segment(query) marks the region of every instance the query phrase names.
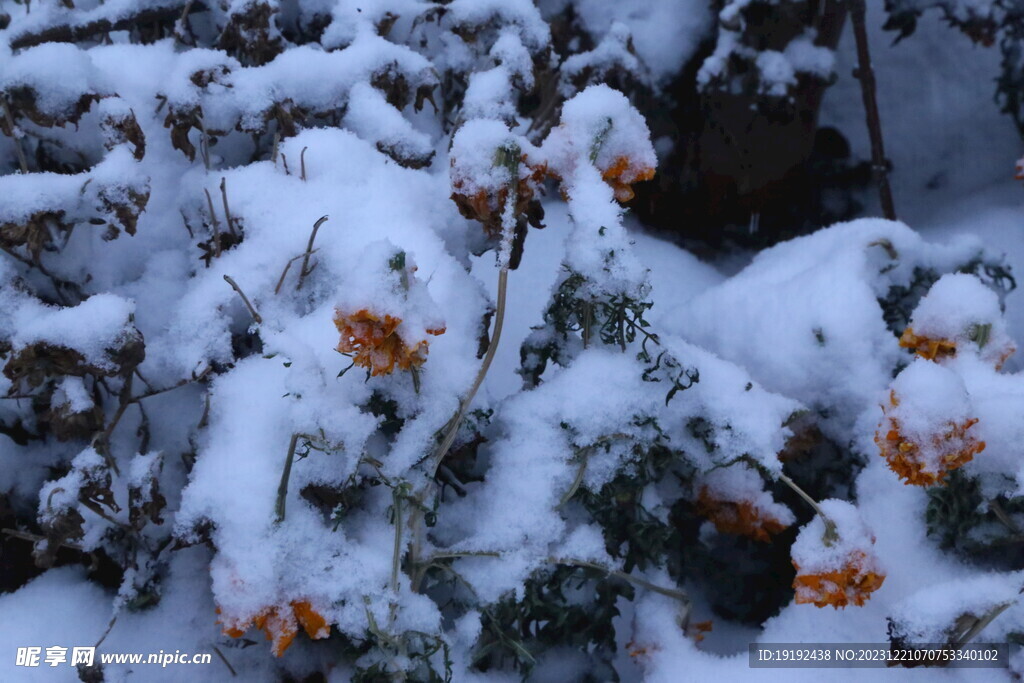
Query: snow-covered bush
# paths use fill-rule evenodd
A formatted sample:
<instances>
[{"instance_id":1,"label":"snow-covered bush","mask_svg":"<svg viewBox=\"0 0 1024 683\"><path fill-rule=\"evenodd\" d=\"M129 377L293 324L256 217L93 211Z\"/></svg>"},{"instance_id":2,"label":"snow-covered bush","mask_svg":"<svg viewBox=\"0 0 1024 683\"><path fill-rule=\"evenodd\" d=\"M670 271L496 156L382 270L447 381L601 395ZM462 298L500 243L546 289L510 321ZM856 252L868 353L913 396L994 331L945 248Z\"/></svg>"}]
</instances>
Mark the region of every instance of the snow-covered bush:
<instances>
[{"instance_id":1,"label":"snow-covered bush","mask_svg":"<svg viewBox=\"0 0 1024 683\"><path fill-rule=\"evenodd\" d=\"M1001 305L1011 279L999 255L975 240L933 244L901 223L870 218L841 224L766 249L727 279L672 245L643 235L629 217L665 159L649 123L690 61L702 97L783 108L832 79L832 59L800 3L729 2L715 7L656 1L640 13L598 2L271 0L41 0L6 4L0 30L0 511L4 529L0 634L18 646L97 646L100 652L216 652L213 664L190 670L198 680L510 680L611 680L746 673L745 658L719 659L698 645L717 624L759 626L758 640L954 641L1005 612L992 636L1011 640L1024 622L1016 597L1021 566L992 547L1019 544L1024 470L1018 461L1024 384L1005 368L1015 347ZM175 678L181 673L97 661L76 670L82 681ZM758 39L766 11L802 28L777 44ZM681 269L700 281L689 290L678 283ZM3 679L43 674L23 667Z\"/></svg>"}]
</instances>

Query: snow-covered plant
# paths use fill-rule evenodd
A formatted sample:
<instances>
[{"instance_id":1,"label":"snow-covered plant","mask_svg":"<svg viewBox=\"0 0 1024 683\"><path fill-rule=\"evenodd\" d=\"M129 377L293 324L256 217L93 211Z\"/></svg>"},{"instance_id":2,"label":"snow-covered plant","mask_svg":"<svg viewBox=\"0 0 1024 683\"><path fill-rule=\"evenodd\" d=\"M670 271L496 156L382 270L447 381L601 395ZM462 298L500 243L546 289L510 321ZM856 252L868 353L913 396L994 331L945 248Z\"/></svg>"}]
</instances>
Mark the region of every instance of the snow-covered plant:
<instances>
[{"instance_id":1,"label":"snow-covered plant","mask_svg":"<svg viewBox=\"0 0 1024 683\"><path fill-rule=\"evenodd\" d=\"M831 606L839 609L850 604L862 606L871 594L883 585L885 575L872 549L876 539L861 520L855 508L845 501L827 500L820 503L820 513L812 522L802 529L792 547L793 563L797 571L794 583L796 604L811 603L818 607Z\"/></svg>"},{"instance_id":2,"label":"snow-covered plant","mask_svg":"<svg viewBox=\"0 0 1024 683\"><path fill-rule=\"evenodd\" d=\"M757 95L766 99L793 99L801 80L815 79L826 82L832 77L834 58L831 48L818 42L818 21L810 7L811 3L801 0L776 2L761 0L724 0L718 15L718 27L714 52L703 62L697 76L699 87L706 91L722 91L733 94Z\"/></svg>"}]
</instances>

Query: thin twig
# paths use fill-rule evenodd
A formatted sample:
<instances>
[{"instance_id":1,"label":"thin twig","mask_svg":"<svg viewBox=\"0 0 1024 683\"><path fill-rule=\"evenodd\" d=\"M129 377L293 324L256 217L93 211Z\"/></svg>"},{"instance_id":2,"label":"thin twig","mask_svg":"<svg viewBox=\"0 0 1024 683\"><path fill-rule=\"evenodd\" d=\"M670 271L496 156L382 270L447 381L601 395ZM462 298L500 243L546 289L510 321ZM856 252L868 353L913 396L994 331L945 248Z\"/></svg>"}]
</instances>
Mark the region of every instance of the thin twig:
<instances>
[{"instance_id":1,"label":"thin twig","mask_svg":"<svg viewBox=\"0 0 1024 683\"><path fill-rule=\"evenodd\" d=\"M178 23L184 31L186 30L190 33L192 32L188 18L189 13L193 5L195 0L188 0L183 9L181 16L178 21ZM175 31L175 38L180 39L183 34L179 34L178 31ZM195 38L193 34L193 41L192 46L195 46ZM184 43L183 39L181 42Z\"/></svg>"},{"instance_id":2,"label":"thin twig","mask_svg":"<svg viewBox=\"0 0 1024 683\"><path fill-rule=\"evenodd\" d=\"M208 201L208 205L211 216L214 232L214 249L216 257L220 257L221 253L221 242L219 237L220 231L220 225L213 205L212 198L207 188L204 188L204 192Z\"/></svg>"},{"instance_id":3,"label":"thin twig","mask_svg":"<svg viewBox=\"0 0 1024 683\"><path fill-rule=\"evenodd\" d=\"M309 259L313 250L313 245L320 226L330 218L326 214L316 221L312 229L308 242L296 288L297 291L302 289L305 278L312 272L309 268Z\"/></svg>"},{"instance_id":4,"label":"thin twig","mask_svg":"<svg viewBox=\"0 0 1024 683\"><path fill-rule=\"evenodd\" d=\"M237 677L237 672L232 666L217 646L211 644L211 646L220 659L225 665L228 669L233 677Z\"/></svg>"},{"instance_id":5,"label":"thin twig","mask_svg":"<svg viewBox=\"0 0 1024 683\"><path fill-rule=\"evenodd\" d=\"M286 512L286 499L291 471L294 460L294 456L298 440L302 436L298 433L294 433L291 438L285 464L282 473L282 477L279 485L275 507L276 522L280 523L284 521Z\"/></svg>"},{"instance_id":6,"label":"thin twig","mask_svg":"<svg viewBox=\"0 0 1024 683\"><path fill-rule=\"evenodd\" d=\"M432 480L453 442L464 417L483 381L495 356L500 339L504 321L507 297L507 282L508 272L507 268L501 268L499 272L497 302L493 335L476 378L466 395L463 399L457 412L451 421L448 431L434 455L428 470L429 478Z\"/></svg>"},{"instance_id":7,"label":"thin twig","mask_svg":"<svg viewBox=\"0 0 1024 683\"><path fill-rule=\"evenodd\" d=\"M499 273L496 310L494 318L494 331L474 383L460 403L459 408L448 424L448 429L439 446L431 457L428 465L426 483L416 497L416 501L422 505L434 489L437 471L453 443L463 419L493 360L500 340L506 310L508 268L500 268ZM421 540L423 513L419 506L415 506L410 519L410 528L412 532L412 545L411 556L414 560L419 557L419 551ZM414 582L412 589L418 591L418 582Z\"/></svg>"},{"instance_id":8,"label":"thin twig","mask_svg":"<svg viewBox=\"0 0 1024 683\"><path fill-rule=\"evenodd\" d=\"M122 529L127 532L129 536L133 534L135 530L130 526L112 517L108 514L97 504L90 500L83 500L79 499L80 504L114 526Z\"/></svg>"},{"instance_id":9,"label":"thin twig","mask_svg":"<svg viewBox=\"0 0 1024 683\"><path fill-rule=\"evenodd\" d=\"M94 648L99 648L111 631L117 620L119 614L114 614L109 623L105 631L95 645Z\"/></svg>"},{"instance_id":10,"label":"thin twig","mask_svg":"<svg viewBox=\"0 0 1024 683\"><path fill-rule=\"evenodd\" d=\"M392 565L391 576L391 588L393 593L397 594L399 589L399 574L401 562L402 516L401 495L396 487L392 492L395 527Z\"/></svg>"},{"instance_id":11,"label":"thin twig","mask_svg":"<svg viewBox=\"0 0 1024 683\"><path fill-rule=\"evenodd\" d=\"M989 501L989 507L1000 521L1011 531L1018 536L1022 533L1020 529L1002 506L996 498Z\"/></svg>"},{"instance_id":12,"label":"thin twig","mask_svg":"<svg viewBox=\"0 0 1024 683\"><path fill-rule=\"evenodd\" d=\"M301 178L302 181L306 181L306 168L304 159L304 155L308 147L303 147L303 148L300 154Z\"/></svg>"},{"instance_id":13,"label":"thin twig","mask_svg":"<svg viewBox=\"0 0 1024 683\"><path fill-rule=\"evenodd\" d=\"M826 528L824 540L826 545L830 545L839 538L837 527L831 518L823 512L819 504L790 478L782 472L777 473L778 478L786 484L810 505L822 519Z\"/></svg>"},{"instance_id":14,"label":"thin twig","mask_svg":"<svg viewBox=\"0 0 1024 683\"><path fill-rule=\"evenodd\" d=\"M220 184L220 188L227 226L232 235L237 235L237 234L234 228L234 224L229 207L226 191L226 178L222 177Z\"/></svg>"},{"instance_id":15,"label":"thin twig","mask_svg":"<svg viewBox=\"0 0 1024 683\"><path fill-rule=\"evenodd\" d=\"M57 298L65 305L74 305L63 293L62 288L70 291L75 294L79 302L83 299L80 286L73 282L58 277L52 274L42 263L40 259L30 259L22 256L8 247L4 246L0 246L0 250L6 253L13 258L31 268L34 268L50 280Z\"/></svg>"},{"instance_id":16,"label":"thin twig","mask_svg":"<svg viewBox=\"0 0 1024 683\"><path fill-rule=\"evenodd\" d=\"M979 635L989 624L1010 607L1015 604L1015 601L1004 603L996 606L980 618L978 618L966 632L951 644L958 649L969 643L973 639Z\"/></svg>"},{"instance_id":17,"label":"thin twig","mask_svg":"<svg viewBox=\"0 0 1024 683\"><path fill-rule=\"evenodd\" d=\"M199 123L201 135L200 140L200 149L206 170L209 171L211 167L209 151L209 137L206 131L204 123L200 120Z\"/></svg>"},{"instance_id":18,"label":"thin twig","mask_svg":"<svg viewBox=\"0 0 1024 683\"><path fill-rule=\"evenodd\" d=\"M553 564L575 566L597 570L650 590L654 592L677 600L688 606L692 603L686 593L678 590L661 586L619 570L613 569L594 562L572 558L565 558L549 557L547 561Z\"/></svg>"},{"instance_id":19,"label":"thin twig","mask_svg":"<svg viewBox=\"0 0 1024 683\"><path fill-rule=\"evenodd\" d=\"M457 559L469 557L487 557L498 558L502 556L502 553L495 551L444 551L433 554L424 561L424 564L434 564L440 560L449 559Z\"/></svg>"},{"instance_id":20,"label":"thin twig","mask_svg":"<svg viewBox=\"0 0 1024 683\"><path fill-rule=\"evenodd\" d=\"M248 309L252 317L257 324L262 324L262 318L253 306L245 294L234 280L229 275L224 275L223 278L240 296Z\"/></svg>"},{"instance_id":21,"label":"thin twig","mask_svg":"<svg viewBox=\"0 0 1024 683\"><path fill-rule=\"evenodd\" d=\"M856 45L858 64L856 75L860 83L871 146L873 172L878 188L883 215L890 220L896 220L896 214L888 177L889 163L885 155L882 131L877 101L876 83L871 61L866 24L866 7L865 0L849 0L849 9Z\"/></svg>"},{"instance_id":22,"label":"thin twig","mask_svg":"<svg viewBox=\"0 0 1024 683\"><path fill-rule=\"evenodd\" d=\"M119 405L109 425L93 441L93 448L101 454L108 466L115 474L120 475L120 471L110 449L110 441L113 433L130 404L131 406L132 375L128 374L124 380L119 395Z\"/></svg>"},{"instance_id":23,"label":"thin twig","mask_svg":"<svg viewBox=\"0 0 1024 683\"><path fill-rule=\"evenodd\" d=\"M558 509L564 506L575 494L584 479L591 451L616 439L631 439L631 435L623 433L616 433L598 439L593 443L577 450L577 454L580 459L580 464L573 482L570 487L562 497L556 507Z\"/></svg>"},{"instance_id":24,"label":"thin twig","mask_svg":"<svg viewBox=\"0 0 1024 683\"><path fill-rule=\"evenodd\" d=\"M292 264L299 259L304 258L305 253L296 256L289 260L284 268L278 281L274 291L275 295L279 294L284 282L286 276L289 271ZM318 249L314 249L309 253L314 253L318 251Z\"/></svg>"},{"instance_id":25,"label":"thin twig","mask_svg":"<svg viewBox=\"0 0 1024 683\"><path fill-rule=\"evenodd\" d=\"M48 538L38 535L11 528L6 528L1 531L10 537L31 542L52 542ZM68 542L62 542L56 545L62 546L82 553L89 553L82 546Z\"/></svg>"}]
</instances>

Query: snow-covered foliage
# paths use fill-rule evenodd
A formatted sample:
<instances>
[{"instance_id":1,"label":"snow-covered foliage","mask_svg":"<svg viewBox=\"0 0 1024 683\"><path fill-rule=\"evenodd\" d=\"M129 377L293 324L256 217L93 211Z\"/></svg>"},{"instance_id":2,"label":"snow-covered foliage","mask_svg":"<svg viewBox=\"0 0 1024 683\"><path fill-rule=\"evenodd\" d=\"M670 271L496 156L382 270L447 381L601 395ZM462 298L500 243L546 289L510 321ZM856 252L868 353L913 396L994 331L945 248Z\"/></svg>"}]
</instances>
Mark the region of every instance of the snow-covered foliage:
<instances>
[{"instance_id":1,"label":"snow-covered foliage","mask_svg":"<svg viewBox=\"0 0 1024 683\"><path fill-rule=\"evenodd\" d=\"M1024 522L1024 384L1011 359L1017 345L1003 307L1011 279L999 252L972 238L936 244L900 222L862 218L779 243L725 274L672 244L643 234L631 214L666 158L651 121L687 72L705 98L745 94L779 103L833 78L833 53L809 23L779 43L760 39L763 12L800 13L808 3L530 0L206 0L40 0L3 4L0 15L0 510L4 536L0 639L16 646L98 646L100 653L169 650L216 653L213 664L188 670L195 681L244 680L665 680L746 675L746 641L951 642L1002 614L992 637L1009 641L1024 630L1020 558L999 554ZM180 671L100 662L77 669L82 681L180 680ZM16 668L5 654L1 680L41 680L46 671ZM713 641L711 621L728 635L738 623L760 629Z\"/></svg>"},{"instance_id":2,"label":"snow-covered foliage","mask_svg":"<svg viewBox=\"0 0 1024 683\"><path fill-rule=\"evenodd\" d=\"M795 36L773 31L770 23L764 21L765 5L782 5L781 16L797 15L807 3L801 0L774 2L770 0L726 0L718 14L717 38L714 50L704 61L697 75L698 86L705 90L721 90L731 94L750 92L772 98L792 97L801 79L829 80L832 76L834 58L831 48L817 44L817 33L812 29Z\"/></svg>"}]
</instances>

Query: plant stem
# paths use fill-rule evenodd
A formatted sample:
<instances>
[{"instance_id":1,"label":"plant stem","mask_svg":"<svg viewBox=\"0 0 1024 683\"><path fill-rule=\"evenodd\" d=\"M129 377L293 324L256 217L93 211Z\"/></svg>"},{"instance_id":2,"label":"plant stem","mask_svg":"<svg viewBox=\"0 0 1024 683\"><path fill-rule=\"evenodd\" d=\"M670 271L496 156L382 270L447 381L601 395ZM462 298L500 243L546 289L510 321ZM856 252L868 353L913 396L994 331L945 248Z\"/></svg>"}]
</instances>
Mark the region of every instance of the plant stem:
<instances>
[{"instance_id":1,"label":"plant stem","mask_svg":"<svg viewBox=\"0 0 1024 683\"><path fill-rule=\"evenodd\" d=\"M431 481L453 442L464 417L485 377L494 358L500 339L504 321L507 297L507 286L508 268L500 268L499 275L494 330L490 343L475 380L461 403L458 411L450 422L448 431L434 455L428 470Z\"/></svg>"},{"instance_id":2,"label":"plant stem","mask_svg":"<svg viewBox=\"0 0 1024 683\"><path fill-rule=\"evenodd\" d=\"M831 545L839 536L836 526L829 516L824 513L819 504L790 478L782 472L777 473L778 478L786 484L810 505L822 519L825 525L826 529L824 538L826 545Z\"/></svg>"},{"instance_id":3,"label":"plant stem","mask_svg":"<svg viewBox=\"0 0 1024 683\"><path fill-rule=\"evenodd\" d=\"M393 593L397 594L399 588L398 579L401 561L402 515L402 498L397 488L392 490L394 516L395 524L394 544L393 553L391 577L391 588Z\"/></svg>"},{"instance_id":4,"label":"plant stem","mask_svg":"<svg viewBox=\"0 0 1024 683\"><path fill-rule=\"evenodd\" d=\"M473 384L461 402L458 410L448 424L448 430L439 446L431 457L428 465L426 483L416 497L416 501L422 505L434 490L437 472L453 443L463 419L475 395L482 383L494 358L500 339L504 321L507 298L507 286L508 268L503 266L499 271L496 310L494 320L494 330L480 368ZM420 553L423 513L419 506L414 506L409 525L412 534L411 545L411 557L415 564ZM412 586L413 592L418 590L419 580L415 580Z\"/></svg>"},{"instance_id":5,"label":"plant stem","mask_svg":"<svg viewBox=\"0 0 1024 683\"><path fill-rule=\"evenodd\" d=\"M619 570L609 568L597 563L573 558L564 558L550 557L547 561L553 564L575 566L597 570L650 590L654 592L677 600L688 606L692 603L685 592L661 586Z\"/></svg>"},{"instance_id":6,"label":"plant stem","mask_svg":"<svg viewBox=\"0 0 1024 683\"><path fill-rule=\"evenodd\" d=\"M290 474L292 468L297 442L301 435L295 432L291 437L289 448L278 490L275 508L276 522L280 523L284 521L286 512L286 498L288 489Z\"/></svg>"},{"instance_id":7,"label":"plant stem","mask_svg":"<svg viewBox=\"0 0 1024 683\"><path fill-rule=\"evenodd\" d=\"M235 231L232 217L230 212L226 190L226 178L222 177L219 187L222 195L222 200L225 214L225 218L229 232L233 235L237 234Z\"/></svg>"},{"instance_id":8,"label":"plant stem","mask_svg":"<svg viewBox=\"0 0 1024 683\"><path fill-rule=\"evenodd\" d=\"M309 268L309 260L314 250L313 245L318 231L322 224L328 220L329 216L325 215L316 221L312 229L304 256L296 288L297 291L302 288L305 278L312 272Z\"/></svg>"},{"instance_id":9,"label":"plant stem","mask_svg":"<svg viewBox=\"0 0 1024 683\"><path fill-rule=\"evenodd\" d=\"M229 275L224 275L223 278L240 296L248 309L254 321L258 324L262 324L263 320L244 293L234 280Z\"/></svg>"},{"instance_id":10,"label":"plant stem","mask_svg":"<svg viewBox=\"0 0 1024 683\"><path fill-rule=\"evenodd\" d=\"M22 540L33 542L50 542L46 537L31 533L9 528L5 528L1 530L5 535ZM88 554L90 552L85 550L82 546L69 542L64 542L56 544L82 553Z\"/></svg>"},{"instance_id":11,"label":"plant stem","mask_svg":"<svg viewBox=\"0 0 1024 683\"><path fill-rule=\"evenodd\" d=\"M896 220L896 214L888 177L889 163L885 155L882 131L877 101L876 83L871 61L866 24L866 7L865 0L849 0L849 8L857 50L858 64L856 75L860 83L871 146L873 174L878 188L881 206L884 217L890 220Z\"/></svg>"},{"instance_id":12,"label":"plant stem","mask_svg":"<svg viewBox=\"0 0 1024 683\"><path fill-rule=\"evenodd\" d=\"M218 258L221 254L220 227L219 220L214 209L212 198L208 190L204 188L204 192L208 201L208 206L210 211L214 234L214 252Z\"/></svg>"}]
</instances>

